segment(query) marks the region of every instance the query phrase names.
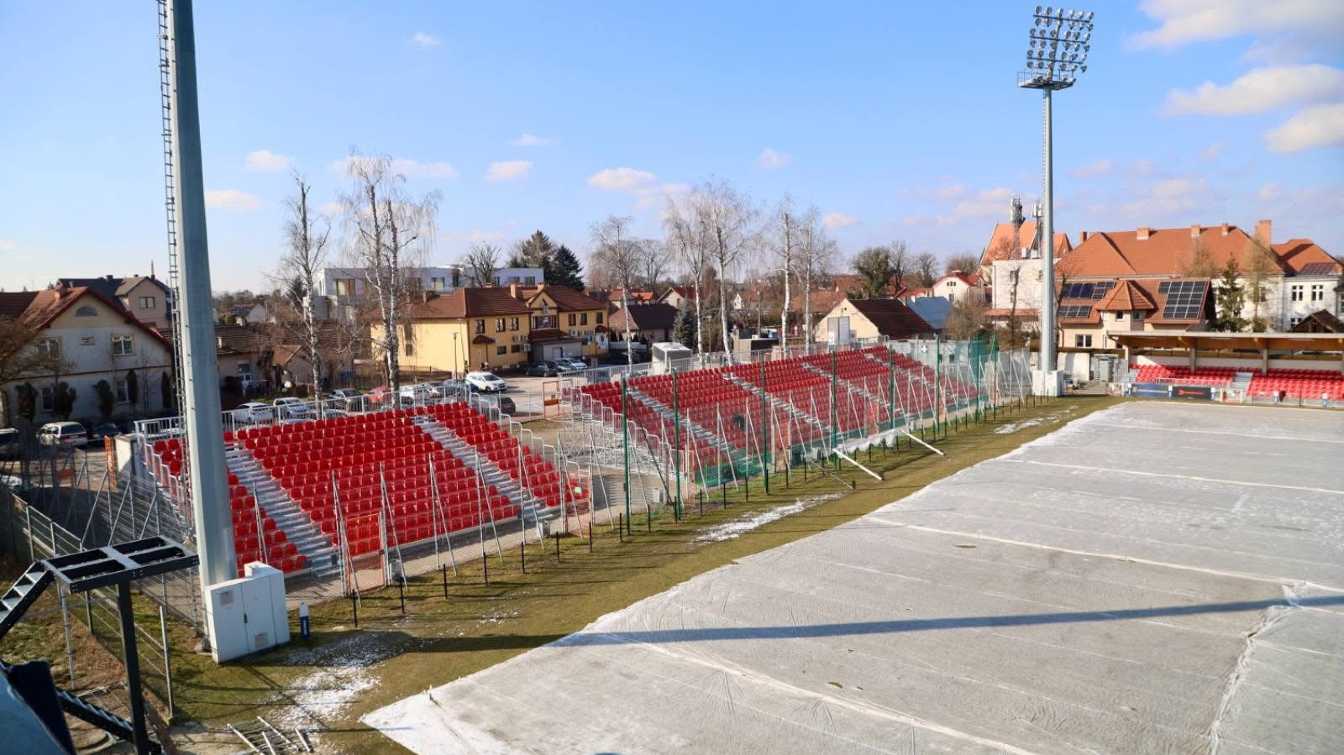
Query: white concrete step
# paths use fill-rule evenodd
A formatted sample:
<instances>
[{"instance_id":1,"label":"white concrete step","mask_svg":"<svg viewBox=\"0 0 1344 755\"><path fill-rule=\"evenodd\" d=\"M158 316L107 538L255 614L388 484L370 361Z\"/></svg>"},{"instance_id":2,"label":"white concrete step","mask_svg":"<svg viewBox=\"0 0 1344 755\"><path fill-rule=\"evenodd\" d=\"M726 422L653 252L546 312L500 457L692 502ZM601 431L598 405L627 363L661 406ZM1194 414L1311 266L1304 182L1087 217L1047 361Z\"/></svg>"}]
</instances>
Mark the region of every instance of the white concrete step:
<instances>
[{"instance_id":1,"label":"white concrete step","mask_svg":"<svg viewBox=\"0 0 1344 755\"><path fill-rule=\"evenodd\" d=\"M253 495L262 509L276 524L286 537L305 558L309 569L318 576L329 576L340 571L337 552L327 537L250 452L239 446L226 448L226 462L230 470Z\"/></svg>"}]
</instances>

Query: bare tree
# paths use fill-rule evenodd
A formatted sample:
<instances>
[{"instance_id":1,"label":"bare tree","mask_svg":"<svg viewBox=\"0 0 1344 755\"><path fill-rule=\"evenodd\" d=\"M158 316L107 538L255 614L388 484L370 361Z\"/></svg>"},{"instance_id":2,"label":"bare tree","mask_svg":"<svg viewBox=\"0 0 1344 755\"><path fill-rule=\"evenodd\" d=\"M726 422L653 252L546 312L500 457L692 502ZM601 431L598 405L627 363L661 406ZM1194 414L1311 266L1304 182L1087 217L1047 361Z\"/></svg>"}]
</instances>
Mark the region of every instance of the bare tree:
<instances>
[{"instance_id":1,"label":"bare tree","mask_svg":"<svg viewBox=\"0 0 1344 755\"><path fill-rule=\"evenodd\" d=\"M21 317L14 318L0 315L0 422L17 425L7 390L3 387L22 378L33 378L48 374L59 374L68 370L58 347L52 347L38 341L40 330Z\"/></svg>"},{"instance_id":2,"label":"bare tree","mask_svg":"<svg viewBox=\"0 0 1344 755\"><path fill-rule=\"evenodd\" d=\"M489 286L493 283L495 274L499 269L499 265L502 254L502 250L496 245L486 242L477 242L470 247L462 263L471 281L480 286Z\"/></svg>"},{"instance_id":3,"label":"bare tree","mask_svg":"<svg viewBox=\"0 0 1344 755\"><path fill-rule=\"evenodd\" d=\"M382 350L387 382L394 397L398 395L400 386L399 364L400 328L413 293L414 283L406 273L423 257L433 239L437 197L432 193L417 201L410 198L404 190L405 178L393 172L390 157L351 155L346 164L353 186L344 199L346 221L350 229L348 253L362 270L369 290L376 297L379 334L374 343Z\"/></svg>"},{"instance_id":4,"label":"bare tree","mask_svg":"<svg viewBox=\"0 0 1344 755\"><path fill-rule=\"evenodd\" d=\"M910 269L913 262L906 241L897 239L888 245L890 252L890 263L892 275L898 292L905 284L905 280L911 271Z\"/></svg>"},{"instance_id":5,"label":"bare tree","mask_svg":"<svg viewBox=\"0 0 1344 755\"><path fill-rule=\"evenodd\" d=\"M875 246L863 249L855 258L853 264L854 270L862 278L863 298L872 299L881 298L888 288L893 278L891 252L887 247Z\"/></svg>"},{"instance_id":6,"label":"bare tree","mask_svg":"<svg viewBox=\"0 0 1344 755\"><path fill-rule=\"evenodd\" d=\"M667 249L686 267L694 293L696 353L700 354L704 352L703 331L703 295L702 288L706 270L710 263L709 249L692 207L680 207L674 199L669 197L664 222Z\"/></svg>"},{"instance_id":7,"label":"bare tree","mask_svg":"<svg viewBox=\"0 0 1344 755\"><path fill-rule=\"evenodd\" d=\"M1266 289L1268 278L1275 270L1275 264L1271 257L1271 252L1254 238L1248 240L1244 254L1244 275L1246 279L1246 294L1252 306L1251 331L1262 332L1267 329L1267 323L1261 314L1261 306L1266 300Z\"/></svg>"},{"instance_id":8,"label":"bare tree","mask_svg":"<svg viewBox=\"0 0 1344 755\"><path fill-rule=\"evenodd\" d=\"M326 263L330 226L327 220L314 213L310 204L311 187L300 174L294 173L295 193L287 202L288 217L285 222L287 249L280 261L276 276L286 289L288 307L275 312L277 322L286 340L297 341L302 357L311 365L313 393L321 390L325 364L319 342L319 326L314 308L314 297L319 277Z\"/></svg>"},{"instance_id":9,"label":"bare tree","mask_svg":"<svg viewBox=\"0 0 1344 755\"><path fill-rule=\"evenodd\" d=\"M620 283L627 359L627 367L633 367L633 361L629 309L629 292L638 274L643 252L642 246L629 237L630 218L611 215L603 221L594 225L591 231L594 248L594 258L601 258L616 281Z\"/></svg>"},{"instance_id":10,"label":"bare tree","mask_svg":"<svg viewBox=\"0 0 1344 755\"><path fill-rule=\"evenodd\" d=\"M801 244L800 219L793 206L792 199L786 195L773 212L771 217L768 242L774 259L779 265L778 272L782 274L783 293L780 320L780 344L786 354L788 343L788 317L791 304L791 281L800 252Z\"/></svg>"},{"instance_id":11,"label":"bare tree","mask_svg":"<svg viewBox=\"0 0 1344 755\"><path fill-rule=\"evenodd\" d=\"M803 291L804 300L803 323L805 351L810 352L814 340L811 298L815 282L827 275L836 255L836 243L827 236L819 211L812 206L803 217L800 226L800 244L798 252L797 275Z\"/></svg>"},{"instance_id":12,"label":"bare tree","mask_svg":"<svg viewBox=\"0 0 1344 755\"><path fill-rule=\"evenodd\" d=\"M979 258L970 252L965 253L954 255L948 258L945 265L945 271L947 274L956 273L961 273L967 275L972 275L979 269Z\"/></svg>"},{"instance_id":13,"label":"bare tree","mask_svg":"<svg viewBox=\"0 0 1344 755\"><path fill-rule=\"evenodd\" d=\"M637 283L656 294L658 285L664 278L669 265L667 250L663 242L655 239L645 239L638 241L639 251Z\"/></svg>"},{"instance_id":14,"label":"bare tree","mask_svg":"<svg viewBox=\"0 0 1344 755\"><path fill-rule=\"evenodd\" d=\"M728 289L729 271L741 261L754 242L751 224L756 214L747 197L725 182L709 181L695 191L692 201L696 219L708 243L709 256L718 274L720 324L725 356L730 356L728 314Z\"/></svg>"},{"instance_id":15,"label":"bare tree","mask_svg":"<svg viewBox=\"0 0 1344 755\"><path fill-rule=\"evenodd\" d=\"M917 276L920 287L927 287L932 286L936 279L936 274L938 266L938 261L936 256L929 252L923 252L913 259L913 272Z\"/></svg>"}]
</instances>

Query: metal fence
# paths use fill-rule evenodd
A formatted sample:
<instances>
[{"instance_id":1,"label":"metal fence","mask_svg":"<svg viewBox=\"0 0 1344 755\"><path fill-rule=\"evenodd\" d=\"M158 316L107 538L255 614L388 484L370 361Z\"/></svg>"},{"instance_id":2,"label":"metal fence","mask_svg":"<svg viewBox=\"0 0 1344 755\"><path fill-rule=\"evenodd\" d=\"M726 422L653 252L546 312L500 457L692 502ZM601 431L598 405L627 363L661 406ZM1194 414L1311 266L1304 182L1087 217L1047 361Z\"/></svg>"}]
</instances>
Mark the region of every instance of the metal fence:
<instances>
[{"instance_id":1,"label":"metal fence","mask_svg":"<svg viewBox=\"0 0 1344 755\"><path fill-rule=\"evenodd\" d=\"M10 489L0 486L0 526L3 530L0 540L17 559L29 562L82 552L92 546ZM74 649L74 623L82 623L100 645L124 663L120 621L115 587L100 588L84 592L78 596L67 593L59 582L55 582L63 629L69 686L78 686L82 664L97 662L87 658L77 658ZM157 606L158 624L148 629L137 621L135 628L140 654L141 682L159 697L171 712L173 708L171 645L168 640L168 615L161 603ZM157 579L140 581L136 586L142 595L150 595L156 587L167 587Z\"/></svg>"}]
</instances>

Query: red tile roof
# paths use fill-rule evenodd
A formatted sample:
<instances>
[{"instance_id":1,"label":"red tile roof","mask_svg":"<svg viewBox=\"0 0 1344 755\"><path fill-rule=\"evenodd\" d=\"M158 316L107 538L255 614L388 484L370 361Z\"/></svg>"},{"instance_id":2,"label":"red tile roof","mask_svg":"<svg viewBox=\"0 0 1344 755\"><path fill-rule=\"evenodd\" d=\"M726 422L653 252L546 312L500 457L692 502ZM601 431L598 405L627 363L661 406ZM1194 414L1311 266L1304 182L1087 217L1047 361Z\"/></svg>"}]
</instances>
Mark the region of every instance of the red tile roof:
<instances>
[{"instance_id":1,"label":"red tile roof","mask_svg":"<svg viewBox=\"0 0 1344 755\"><path fill-rule=\"evenodd\" d=\"M555 285L543 284L524 299L528 305L542 293L546 293L556 304L559 312L601 310L605 308L605 304L573 288Z\"/></svg>"},{"instance_id":2,"label":"red tile roof","mask_svg":"<svg viewBox=\"0 0 1344 755\"><path fill-rule=\"evenodd\" d=\"M1344 265L1314 242L1309 239L1298 238L1272 245L1272 249L1283 265L1295 273L1301 275L1338 275L1344 272Z\"/></svg>"},{"instance_id":3,"label":"red tile roof","mask_svg":"<svg viewBox=\"0 0 1344 755\"><path fill-rule=\"evenodd\" d=\"M461 288L447 294L433 297L426 301L413 304L410 309L411 318L415 320L456 319L505 315L528 315L532 312L527 305L512 296L508 288Z\"/></svg>"},{"instance_id":4,"label":"red tile roof","mask_svg":"<svg viewBox=\"0 0 1344 755\"><path fill-rule=\"evenodd\" d=\"M1179 276L1188 268L1194 258L1197 243L1203 247L1216 267L1225 266L1229 258L1236 258L1240 263L1253 237L1236 226L1224 225L1157 229L1142 229L1093 233L1060 263L1060 272L1071 278L1128 276Z\"/></svg>"},{"instance_id":5,"label":"red tile roof","mask_svg":"<svg viewBox=\"0 0 1344 755\"><path fill-rule=\"evenodd\" d=\"M1025 248L1035 248L1036 221L1024 221L1016 232L1012 223L998 223L993 229L991 237L982 254L980 266L989 266L993 261L1020 258L1020 251ZM1074 249L1066 233L1056 232L1054 247L1057 258L1062 257Z\"/></svg>"},{"instance_id":6,"label":"red tile roof","mask_svg":"<svg viewBox=\"0 0 1344 755\"><path fill-rule=\"evenodd\" d=\"M11 317L22 320L35 329L43 329L84 296L95 298L123 319L128 325L132 325L161 342L166 342L164 336L135 317L116 299L103 294L93 288L81 286L75 287L58 286L34 292L21 292L4 295L0 300L0 315L16 311ZM26 297L28 302L21 310L16 310Z\"/></svg>"},{"instance_id":7,"label":"red tile roof","mask_svg":"<svg viewBox=\"0 0 1344 755\"><path fill-rule=\"evenodd\" d=\"M1096 309L1103 311L1121 311L1125 312L1140 311L1154 311L1157 307L1151 296L1132 280L1122 280L1096 305Z\"/></svg>"}]
</instances>

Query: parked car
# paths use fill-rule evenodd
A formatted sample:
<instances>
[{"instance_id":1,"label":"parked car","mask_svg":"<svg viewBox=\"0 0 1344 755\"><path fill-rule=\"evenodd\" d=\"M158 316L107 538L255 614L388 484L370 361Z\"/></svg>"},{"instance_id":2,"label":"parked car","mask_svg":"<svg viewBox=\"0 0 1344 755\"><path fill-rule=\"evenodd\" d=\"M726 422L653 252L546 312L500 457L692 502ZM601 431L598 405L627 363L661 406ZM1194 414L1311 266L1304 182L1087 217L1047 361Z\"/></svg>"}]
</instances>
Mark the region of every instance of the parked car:
<instances>
[{"instance_id":1,"label":"parked car","mask_svg":"<svg viewBox=\"0 0 1344 755\"><path fill-rule=\"evenodd\" d=\"M276 410L276 416L282 420L304 420L313 418L312 406L306 401L296 397L279 397L272 402Z\"/></svg>"},{"instance_id":2,"label":"parked car","mask_svg":"<svg viewBox=\"0 0 1344 755\"><path fill-rule=\"evenodd\" d=\"M334 406L344 409L348 407L352 399L356 398L359 394L352 389L337 389L328 395L328 404Z\"/></svg>"},{"instance_id":3,"label":"parked car","mask_svg":"<svg viewBox=\"0 0 1344 755\"><path fill-rule=\"evenodd\" d=\"M19 430L11 427L12 428L0 428L0 459L10 459L18 457L21 447L21 434Z\"/></svg>"},{"instance_id":4,"label":"parked car","mask_svg":"<svg viewBox=\"0 0 1344 755\"><path fill-rule=\"evenodd\" d=\"M271 422L275 416L274 406L260 402L246 402L233 409L232 416L236 422L251 423L260 423Z\"/></svg>"},{"instance_id":5,"label":"parked car","mask_svg":"<svg viewBox=\"0 0 1344 755\"><path fill-rule=\"evenodd\" d=\"M82 423L71 421L45 423L39 430L37 435L39 444L46 446L76 447L84 445L88 438L88 434Z\"/></svg>"},{"instance_id":6,"label":"parked car","mask_svg":"<svg viewBox=\"0 0 1344 755\"><path fill-rule=\"evenodd\" d=\"M89 434L88 443L89 446L102 446L105 438L114 438L121 434L121 430L115 423L109 422L104 422L93 427Z\"/></svg>"},{"instance_id":7,"label":"parked car","mask_svg":"<svg viewBox=\"0 0 1344 755\"><path fill-rule=\"evenodd\" d=\"M495 393L507 391L508 387L506 382L493 373L484 371L472 371L465 376L465 383L473 390L485 393Z\"/></svg>"},{"instance_id":8,"label":"parked car","mask_svg":"<svg viewBox=\"0 0 1344 755\"><path fill-rule=\"evenodd\" d=\"M556 362L569 371L583 371L589 369L587 361L580 357L562 357Z\"/></svg>"},{"instance_id":9,"label":"parked car","mask_svg":"<svg viewBox=\"0 0 1344 755\"><path fill-rule=\"evenodd\" d=\"M527 369L526 374L533 377L539 376L544 377L553 377L559 375L562 370L561 366L556 362L549 360L542 360L531 364Z\"/></svg>"},{"instance_id":10,"label":"parked car","mask_svg":"<svg viewBox=\"0 0 1344 755\"><path fill-rule=\"evenodd\" d=\"M443 380L440 384L442 394L445 399L458 399L465 398L469 391L469 388L464 380L451 378Z\"/></svg>"}]
</instances>

